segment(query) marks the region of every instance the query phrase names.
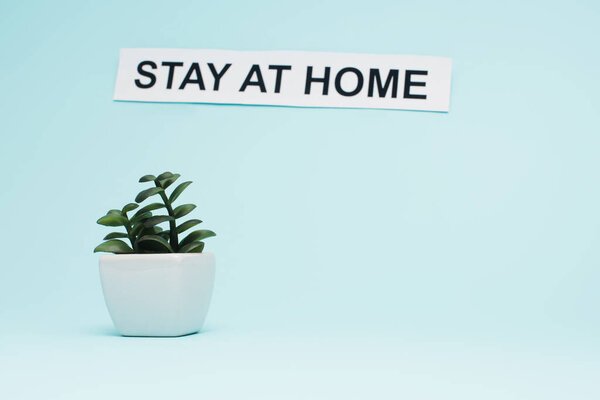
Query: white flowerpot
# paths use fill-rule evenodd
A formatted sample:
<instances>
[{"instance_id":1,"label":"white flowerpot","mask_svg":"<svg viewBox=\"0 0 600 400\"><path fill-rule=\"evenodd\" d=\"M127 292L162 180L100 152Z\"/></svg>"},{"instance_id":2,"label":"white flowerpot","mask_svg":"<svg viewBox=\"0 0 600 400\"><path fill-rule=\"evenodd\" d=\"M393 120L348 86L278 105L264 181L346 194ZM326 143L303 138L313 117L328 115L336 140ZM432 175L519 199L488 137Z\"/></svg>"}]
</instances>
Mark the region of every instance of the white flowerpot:
<instances>
[{"instance_id":1,"label":"white flowerpot","mask_svg":"<svg viewBox=\"0 0 600 400\"><path fill-rule=\"evenodd\" d=\"M100 257L100 274L106 305L116 328L123 336L179 336L198 332L202 327L208 310L214 284L215 268L215 256L211 253L201 253L181 254L118 254L104 255Z\"/></svg>"}]
</instances>

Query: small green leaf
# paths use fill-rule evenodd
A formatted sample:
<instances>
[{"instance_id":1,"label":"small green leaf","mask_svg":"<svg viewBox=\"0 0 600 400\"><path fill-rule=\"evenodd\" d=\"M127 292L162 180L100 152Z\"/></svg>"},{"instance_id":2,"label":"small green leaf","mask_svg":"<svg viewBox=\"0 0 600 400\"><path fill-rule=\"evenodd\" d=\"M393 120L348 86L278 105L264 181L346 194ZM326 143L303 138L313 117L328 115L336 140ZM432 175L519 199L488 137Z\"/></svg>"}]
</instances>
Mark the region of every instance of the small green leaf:
<instances>
[{"instance_id":1,"label":"small green leaf","mask_svg":"<svg viewBox=\"0 0 600 400\"><path fill-rule=\"evenodd\" d=\"M147 213L133 215L135 216L129 221L134 224L144 221L146 219L151 217L153 213L149 212L145 212Z\"/></svg>"},{"instance_id":2,"label":"small green leaf","mask_svg":"<svg viewBox=\"0 0 600 400\"><path fill-rule=\"evenodd\" d=\"M129 236L125 233L119 232L113 232L106 235L103 240L115 239L118 238L126 238Z\"/></svg>"},{"instance_id":3,"label":"small green leaf","mask_svg":"<svg viewBox=\"0 0 600 400\"><path fill-rule=\"evenodd\" d=\"M197 219L192 219L180 224L177 228L177 232L180 233L181 233L189 229L194 226L199 224L203 222L202 221Z\"/></svg>"},{"instance_id":4,"label":"small green leaf","mask_svg":"<svg viewBox=\"0 0 600 400\"><path fill-rule=\"evenodd\" d=\"M170 230L165 230L158 233L158 236L161 236L163 239L168 240L170 237Z\"/></svg>"},{"instance_id":5,"label":"small green leaf","mask_svg":"<svg viewBox=\"0 0 600 400\"><path fill-rule=\"evenodd\" d=\"M134 215L134 217L145 213L149 211L151 211L165 207L164 204L160 203L151 203L139 209Z\"/></svg>"},{"instance_id":6,"label":"small green leaf","mask_svg":"<svg viewBox=\"0 0 600 400\"><path fill-rule=\"evenodd\" d=\"M173 210L173 213L176 219L184 216L188 214L197 207L193 204L185 204L177 207Z\"/></svg>"},{"instance_id":7,"label":"small green leaf","mask_svg":"<svg viewBox=\"0 0 600 400\"><path fill-rule=\"evenodd\" d=\"M144 228L143 222L138 224L134 225L132 229L131 230L131 235L135 237L139 236L142 231Z\"/></svg>"},{"instance_id":8,"label":"small green leaf","mask_svg":"<svg viewBox=\"0 0 600 400\"><path fill-rule=\"evenodd\" d=\"M172 253L173 251L170 245L166 240L159 236L155 235L147 235L143 236L137 240L137 245L141 248L147 250L151 250L158 253Z\"/></svg>"},{"instance_id":9,"label":"small green leaf","mask_svg":"<svg viewBox=\"0 0 600 400\"><path fill-rule=\"evenodd\" d=\"M207 230L197 230L192 232L189 235L179 243L179 245L183 247L184 246L189 243L205 239L209 237L217 236L216 235L213 231Z\"/></svg>"},{"instance_id":10,"label":"small green leaf","mask_svg":"<svg viewBox=\"0 0 600 400\"><path fill-rule=\"evenodd\" d=\"M120 210L114 209L112 209L107 212L107 215L122 215L122 212Z\"/></svg>"},{"instance_id":11,"label":"small green leaf","mask_svg":"<svg viewBox=\"0 0 600 400\"><path fill-rule=\"evenodd\" d=\"M165 189L172 185L180 176L180 174L173 174L173 176L169 178L159 181L159 185Z\"/></svg>"},{"instance_id":12,"label":"small green leaf","mask_svg":"<svg viewBox=\"0 0 600 400\"><path fill-rule=\"evenodd\" d=\"M127 223L127 219L119 213L119 215L114 214L110 214L100 218L97 222L98 224L106 226L121 226L126 224Z\"/></svg>"},{"instance_id":13,"label":"small green leaf","mask_svg":"<svg viewBox=\"0 0 600 400\"><path fill-rule=\"evenodd\" d=\"M132 253L133 251L126 243L122 241L117 239L113 239L103 243L97 246L94 250L94 252L109 252L113 253L118 254Z\"/></svg>"},{"instance_id":14,"label":"small green leaf","mask_svg":"<svg viewBox=\"0 0 600 400\"><path fill-rule=\"evenodd\" d=\"M140 236L151 235L159 234L162 230L162 228L157 226L151 226L153 227L145 228L143 229L140 235Z\"/></svg>"},{"instance_id":15,"label":"small green leaf","mask_svg":"<svg viewBox=\"0 0 600 400\"><path fill-rule=\"evenodd\" d=\"M139 207L139 205L135 203L129 203L123 207L122 212L123 214L133 210Z\"/></svg>"},{"instance_id":16,"label":"small green leaf","mask_svg":"<svg viewBox=\"0 0 600 400\"><path fill-rule=\"evenodd\" d=\"M174 218L170 216L154 216L149 218L144 221L144 228L148 228L161 223L174 220Z\"/></svg>"},{"instance_id":17,"label":"small green leaf","mask_svg":"<svg viewBox=\"0 0 600 400\"><path fill-rule=\"evenodd\" d=\"M155 178L155 181L160 181L169 178L173 177L174 173L173 175L171 172L165 172L159 175Z\"/></svg>"},{"instance_id":18,"label":"small green leaf","mask_svg":"<svg viewBox=\"0 0 600 400\"><path fill-rule=\"evenodd\" d=\"M135 201L138 203L140 203L147 199L147 198L157 194L164 191L164 189L159 187L153 187L142 191L136 196Z\"/></svg>"},{"instance_id":19,"label":"small green leaf","mask_svg":"<svg viewBox=\"0 0 600 400\"><path fill-rule=\"evenodd\" d=\"M191 181L187 181L180 184L174 189L169 198L169 200L171 203L175 201L180 195L192 182Z\"/></svg>"},{"instance_id":20,"label":"small green leaf","mask_svg":"<svg viewBox=\"0 0 600 400\"><path fill-rule=\"evenodd\" d=\"M139 181L140 183L145 182L153 181L157 178L153 175L145 175L139 179Z\"/></svg>"},{"instance_id":21,"label":"small green leaf","mask_svg":"<svg viewBox=\"0 0 600 400\"><path fill-rule=\"evenodd\" d=\"M179 252L182 253L201 253L203 250L204 246L204 242L192 242L180 247Z\"/></svg>"}]
</instances>

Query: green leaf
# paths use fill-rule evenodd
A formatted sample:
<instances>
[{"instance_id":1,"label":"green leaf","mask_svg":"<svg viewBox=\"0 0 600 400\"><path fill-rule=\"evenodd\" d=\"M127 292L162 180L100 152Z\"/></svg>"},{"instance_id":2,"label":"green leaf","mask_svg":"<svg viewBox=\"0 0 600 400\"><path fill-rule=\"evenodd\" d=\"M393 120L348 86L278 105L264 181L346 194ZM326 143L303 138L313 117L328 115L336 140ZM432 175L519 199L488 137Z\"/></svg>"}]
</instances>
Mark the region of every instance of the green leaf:
<instances>
[{"instance_id":1,"label":"green leaf","mask_svg":"<svg viewBox=\"0 0 600 400\"><path fill-rule=\"evenodd\" d=\"M134 224L144 221L144 220L149 218L153 215L152 214L151 212L147 212L142 214L137 215L139 214L134 215L130 221Z\"/></svg>"},{"instance_id":2,"label":"green leaf","mask_svg":"<svg viewBox=\"0 0 600 400\"><path fill-rule=\"evenodd\" d=\"M159 185L165 189L167 188L175 182L180 176L180 174L173 174L173 176L169 178L159 181Z\"/></svg>"},{"instance_id":3,"label":"green leaf","mask_svg":"<svg viewBox=\"0 0 600 400\"><path fill-rule=\"evenodd\" d=\"M138 239L137 244L140 248L147 250L151 250L158 253L172 253L173 251L171 247L167 241L161 237L156 235L146 235Z\"/></svg>"},{"instance_id":4,"label":"green leaf","mask_svg":"<svg viewBox=\"0 0 600 400\"><path fill-rule=\"evenodd\" d=\"M144 221L144 227L147 228L151 227L158 224L168 221L173 221L174 219L173 217L169 216L154 216L149 218Z\"/></svg>"},{"instance_id":5,"label":"green leaf","mask_svg":"<svg viewBox=\"0 0 600 400\"><path fill-rule=\"evenodd\" d=\"M197 230L192 232L178 244L182 247L189 243L205 239L206 238L216 236L216 235L213 231L207 230Z\"/></svg>"},{"instance_id":6,"label":"green leaf","mask_svg":"<svg viewBox=\"0 0 600 400\"><path fill-rule=\"evenodd\" d=\"M106 235L103 240L106 240L118 238L126 238L129 236L125 233L119 232L113 232Z\"/></svg>"},{"instance_id":7,"label":"green leaf","mask_svg":"<svg viewBox=\"0 0 600 400\"><path fill-rule=\"evenodd\" d=\"M145 213L149 211L151 211L165 207L164 204L160 203L151 203L139 209L134 215L134 217Z\"/></svg>"},{"instance_id":8,"label":"green leaf","mask_svg":"<svg viewBox=\"0 0 600 400\"><path fill-rule=\"evenodd\" d=\"M173 210L173 213L176 219L184 216L188 214L197 207L193 204L185 204L177 207Z\"/></svg>"},{"instance_id":9,"label":"green leaf","mask_svg":"<svg viewBox=\"0 0 600 400\"><path fill-rule=\"evenodd\" d=\"M140 203L147 199L147 198L157 194L164 191L164 189L159 187L153 187L142 191L136 196L135 201L138 203Z\"/></svg>"},{"instance_id":10,"label":"green leaf","mask_svg":"<svg viewBox=\"0 0 600 400\"><path fill-rule=\"evenodd\" d=\"M165 230L158 233L158 236L161 236L163 239L168 240L170 237L170 230Z\"/></svg>"},{"instance_id":11,"label":"green leaf","mask_svg":"<svg viewBox=\"0 0 600 400\"><path fill-rule=\"evenodd\" d=\"M197 219L192 219L180 224L177 228L177 232L180 233L181 233L189 229L194 226L199 224L203 222L202 221Z\"/></svg>"},{"instance_id":12,"label":"green leaf","mask_svg":"<svg viewBox=\"0 0 600 400\"><path fill-rule=\"evenodd\" d=\"M98 224L106 226L121 226L126 224L128 220L123 216L119 214L119 215L114 214L110 214L100 218L97 221Z\"/></svg>"},{"instance_id":13,"label":"green leaf","mask_svg":"<svg viewBox=\"0 0 600 400\"><path fill-rule=\"evenodd\" d=\"M112 209L107 212L107 215L122 215L122 212L120 210L114 209Z\"/></svg>"},{"instance_id":14,"label":"green leaf","mask_svg":"<svg viewBox=\"0 0 600 400\"><path fill-rule=\"evenodd\" d=\"M94 252L109 252L113 253L118 254L132 253L133 251L126 243L122 241L117 239L113 239L103 243L97 246L94 250Z\"/></svg>"},{"instance_id":15,"label":"green leaf","mask_svg":"<svg viewBox=\"0 0 600 400\"><path fill-rule=\"evenodd\" d=\"M150 235L154 235L159 234L162 230L163 229L157 226L151 226L153 227L145 228L143 229L140 235L141 236Z\"/></svg>"},{"instance_id":16,"label":"green leaf","mask_svg":"<svg viewBox=\"0 0 600 400\"><path fill-rule=\"evenodd\" d=\"M180 247L179 252L180 253L201 253L203 250L204 246L204 242L194 242L187 244L184 246Z\"/></svg>"},{"instance_id":17,"label":"green leaf","mask_svg":"<svg viewBox=\"0 0 600 400\"><path fill-rule=\"evenodd\" d=\"M122 212L123 214L133 210L139 207L139 205L135 203L129 203L123 207Z\"/></svg>"},{"instance_id":18,"label":"green leaf","mask_svg":"<svg viewBox=\"0 0 600 400\"><path fill-rule=\"evenodd\" d=\"M160 181L169 178L173 177L173 175L175 175L170 172L164 172L155 178L155 181Z\"/></svg>"},{"instance_id":19,"label":"green leaf","mask_svg":"<svg viewBox=\"0 0 600 400\"><path fill-rule=\"evenodd\" d=\"M175 201L180 195L192 182L191 181L187 181L180 184L174 189L169 198L169 200L171 203Z\"/></svg>"},{"instance_id":20,"label":"green leaf","mask_svg":"<svg viewBox=\"0 0 600 400\"><path fill-rule=\"evenodd\" d=\"M153 175L143 175L139 180L140 183L145 182L153 181L157 178Z\"/></svg>"},{"instance_id":21,"label":"green leaf","mask_svg":"<svg viewBox=\"0 0 600 400\"><path fill-rule=\"evenodd\" d=\"M141 223L133 226L133 227L131 230L131 235L135 237L139 236L143 229L144 229L144 225Z\"/></svg>"}]
</instances>

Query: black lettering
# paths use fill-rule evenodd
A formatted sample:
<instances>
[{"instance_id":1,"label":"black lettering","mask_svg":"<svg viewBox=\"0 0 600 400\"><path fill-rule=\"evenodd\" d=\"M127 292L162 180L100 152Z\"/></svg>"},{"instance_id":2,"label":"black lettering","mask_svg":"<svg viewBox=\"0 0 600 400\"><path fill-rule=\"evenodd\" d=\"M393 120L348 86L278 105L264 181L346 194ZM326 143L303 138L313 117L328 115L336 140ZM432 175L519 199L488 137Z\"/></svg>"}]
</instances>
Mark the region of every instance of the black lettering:
<instances>
[{"instance_id":1,"label":"black lettering","mask_svg":"<svg viewBox=\"0 0 600 400\"><path fill-rule=\"evenodd\" d=\"M191 65L186 75L179 88L180 90L185 88L186 85L191 83L199 85L199 90L205 90L205 88L202 77L199 65L197 62L191 63ZM190 79L195 72L196 79Z\"/></svg>"},{"instance_id":2,"label":"black lettering","mask_svg":"<svg viewBox=\"0 0 600 400\"><path fill-rule=\"evenodd\" d=\"M223 68L220 72L217 72L213 64L214 63L208 63L209 68L214 78L214 83L213 90L217 92L219 88L219 84L222 77L232 64L228 63Z\"/></svg>"},{"instance_id":3,"label":"black lettering","mask_svg":"<svg viewBox=\"0 0 600 400\"><path fill-rule=\"evenodd\" d=\"M292 68L291 66L287 65L269 65L269 69L272 70L276 70L276 79L274 93L280 93L281 84L282 72L285 70L291 70Z\"/></svg>"},{"instance_id":4,"label":"black lettering","mask_svg":"<svg viewBox=\"0 0 600 400\"><path fill-rule=\"evenodd\" d=\"M361 71L356 68L348 67L342 69L337 73L335 81L335 87L337 92L343 96L353 96L359 93L362 89L364 81L363 75L362 75ZM345 91L341 86L341 80L344 74L350 72L355 74L357 78L357 85L355 89L351 91Z\"/></svg>"},{"instance_id":5,"label":"black lettering","mask_svg":"<svg viewBox=\"0 0 600 400\"><path fill-rule=\"evenodd\" d=\"M172 87L174 73L175 67L178 67L183 66L183 62L162 62L162 66L167 66L169 67L169 71L167 85L166 89L171 89Z\"/></svg>"},{"instance_id":6,"label":"black lettering","mask_svg":"<svg viewBox=\"0 0 600 400\"><path fill-rule=\"evenodd\" d=\"M312 76L313 68L312 66L307 66L307 73L305 87L305 93L306 95L310 94L312 82L323 83L323 88L322 95L328 95L328 91L330 74L330 67L325 67L324 78L315 78Z\"/></svg>"},{"instance_id":7,"label":"black lettering","mask_svg":"<svg viewBox=\"0 0 600 400\"><path fill-rule=\"evenodd\" d=\"M399 71L396 69L391 69L384 84L382 82L379 69L370 69L369 81L368 90L368 97L373 97L375 82L377 85L378 93L379 97L385 97L390 86L392 86L391 93L392 98L397 98L398 80L398 75Z\"/></svg>"},{"instance_id":8,"label":"black lettering","mask_svg":"<svg viewBox=\"0 0 600 400\"><path fill-rule=\"evenodd\" d=\"M427 83L423 82L412 82L412 75L428 75L428 71L414 70L406 70L405 74L404 93L404 98L419 99L425 99L428 97L425 95L410 94L410 88L413 86L425 87Z\"/></svg>"},{"instance_id":9,"label":"black lettering","mask_svg":"<svg viewBox=\"0 0 600 400\"><path fill-rule=\"evenodd\" d=\"M135 83L137 87L144 89L151 88L156 82L156 76L152 72L146 71L142 68L145 66L149 66L153 69L157 69L157 65L151 61L143 61L138 64L137 70L139 74L145 77L150 78L150 82L144 85L139 79L135 79Z\"/></svg>"},{"instance_id":10,"label":"black lettering","mask_svg":"<svg viewBox=\"0 0 600 400\"><path fill-rule=\"evenodd\" d=\"M261 92L265 93L266 89L262 75L259 65L254 64L251 68L246 78L239 91L242 92L249 86L258 86ZM251 79L255 73L257 77L257 81L252 81Z\"/></svg>"}]
</instances>

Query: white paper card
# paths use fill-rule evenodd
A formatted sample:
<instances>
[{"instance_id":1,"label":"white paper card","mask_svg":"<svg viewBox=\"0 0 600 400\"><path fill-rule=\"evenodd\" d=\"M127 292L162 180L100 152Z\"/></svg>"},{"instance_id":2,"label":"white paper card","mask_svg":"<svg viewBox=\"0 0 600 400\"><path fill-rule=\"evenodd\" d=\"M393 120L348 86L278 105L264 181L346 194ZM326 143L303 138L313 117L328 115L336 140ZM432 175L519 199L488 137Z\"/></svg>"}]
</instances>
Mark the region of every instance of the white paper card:
<instances>
[{"instance_id":1,"label":"white paper card","mask_svg":"<svg viewBox=\"0 0 600 400\"><path fill-rule=\"evenodd\" d=\"M114 99L129 101L208 103L293 106L398 109L448 112L449 108L451 73L451 59L440 57L401 55L386 55L284 51L240 51L197 49L159 49L133 48L121 50Z\"/></svg>"}]
</instances>

